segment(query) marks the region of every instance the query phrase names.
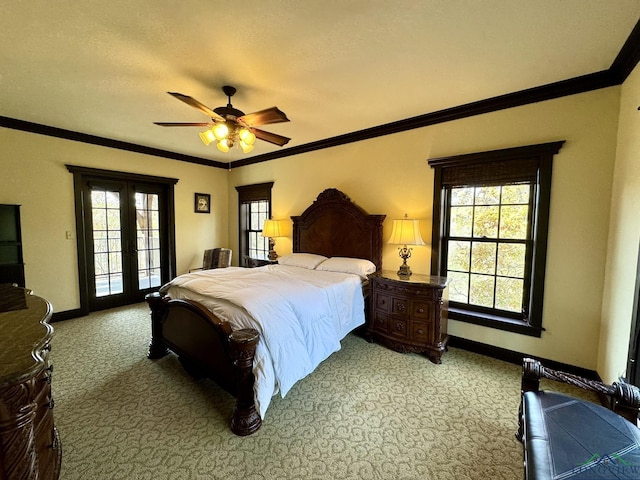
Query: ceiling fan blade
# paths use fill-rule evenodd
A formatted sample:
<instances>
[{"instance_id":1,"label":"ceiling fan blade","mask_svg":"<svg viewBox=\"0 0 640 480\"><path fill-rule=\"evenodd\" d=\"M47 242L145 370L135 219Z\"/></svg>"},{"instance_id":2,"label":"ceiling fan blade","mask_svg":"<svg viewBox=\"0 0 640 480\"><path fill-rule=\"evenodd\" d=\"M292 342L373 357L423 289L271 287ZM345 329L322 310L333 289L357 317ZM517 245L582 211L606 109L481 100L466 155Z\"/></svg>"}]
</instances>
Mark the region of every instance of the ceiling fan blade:
<instances>
[{"instance_id":1,"label":"ceiling fan blade","mask_svg":"<svg viewBox=\"0 0 640 480\"><path fill-rule=\"evenodd\" d=\"M225 120L223 118L208 107L195 99L189 96L176 92L166 92L178 99L199 110L203 113L212 118Z\"/></svg>"},{"instance_id":2,"label":"ceiling fan blade","mask_svg":"<svg viewBox=\"0 0 640 480\"><path fill-rule=\"evenodd\" d=\"M289 121L285 113L274 106L270 108L252 113L246 114L238 118L238 121L245 123L249 126L254 126L285 122Z\"/></svg>"},{"instance_id":3,"label":"ceiling fan blade","mask_svg":"<svg viewBox=\"0 0 640 480\"><path fill-rule=\"evenodd\" d=\"M165 127L207 127L212 125L214 124L210 122L208 123L194 123L172 122L154 122L154 124Z\"/></svg>"},{"instance_id":4,"label":"ceiling fan blade","mask_svg":"<svg viewBox=\"0 0 640 480\"><path fill-rule=\"evenodd\" d=\"M255 128L251 128L251 130L255 135L258 139L280 146L287 144L291 139L283 136Z\"/></svg>"}]
</instances>

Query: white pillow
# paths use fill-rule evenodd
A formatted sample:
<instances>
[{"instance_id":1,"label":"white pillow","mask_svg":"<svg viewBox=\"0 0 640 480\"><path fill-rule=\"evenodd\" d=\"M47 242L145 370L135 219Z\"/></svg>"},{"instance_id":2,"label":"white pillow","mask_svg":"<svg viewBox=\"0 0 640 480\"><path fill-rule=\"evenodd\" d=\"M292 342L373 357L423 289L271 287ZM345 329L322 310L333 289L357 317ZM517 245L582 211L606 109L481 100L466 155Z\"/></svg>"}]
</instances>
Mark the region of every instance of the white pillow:
<instances>
[{"instance_id":1,"label":"white pillow","mask_svg":"<svg viewBox=\"0 0 640 480\"><path fill-rule=\"evenodd\" d=\"M310 269L315 269L319 264L327 259L327 257L321 255L306 253L293 253L278 258L278 264L292 266L300 267Z\"/></svg>"},{"instance_id":2,"label":"white pillow","mask_svg":"<svg viewBox=\"0 0 640 480\"><path fill-rule=\"evenodd\" d=\"M369 274L376 271L376 266L370 260L344 257L331 257L318 265L315 269L317 270L338 272L354 274L358 275L364 278Z\"/></svg>"}]
</instances>

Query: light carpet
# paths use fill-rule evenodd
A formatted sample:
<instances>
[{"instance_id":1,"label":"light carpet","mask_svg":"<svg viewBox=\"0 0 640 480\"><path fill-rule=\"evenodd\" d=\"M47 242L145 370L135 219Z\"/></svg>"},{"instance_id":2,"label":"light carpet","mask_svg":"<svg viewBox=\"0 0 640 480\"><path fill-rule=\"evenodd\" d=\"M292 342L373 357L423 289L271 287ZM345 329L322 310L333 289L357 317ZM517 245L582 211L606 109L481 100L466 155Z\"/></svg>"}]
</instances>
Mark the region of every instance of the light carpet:
<instances>
[{"instance_id":1,"label":"light carpet","mask_svg":"<svg viewBox=\"0 0 640 480\"><path fill-rule=\"evenodd\" d=\"M437 366L421 355L397 353L352 334L343 340L341 350L322 363L315 372L296 384L285 398L275 397L258 432L248 437L236 437L228 427L235 399L210 380L194 380L182 368L175 354L153 361L146 358L151 325L146 303L91 314L86 317L54 323L53 347L55 419L63 447L61 480L84 479L126 480L187 479L326 479L437 480L519 479L523 476L522 446L516 439L521 367L451 347Z\"/></svg>"}]
</instances>

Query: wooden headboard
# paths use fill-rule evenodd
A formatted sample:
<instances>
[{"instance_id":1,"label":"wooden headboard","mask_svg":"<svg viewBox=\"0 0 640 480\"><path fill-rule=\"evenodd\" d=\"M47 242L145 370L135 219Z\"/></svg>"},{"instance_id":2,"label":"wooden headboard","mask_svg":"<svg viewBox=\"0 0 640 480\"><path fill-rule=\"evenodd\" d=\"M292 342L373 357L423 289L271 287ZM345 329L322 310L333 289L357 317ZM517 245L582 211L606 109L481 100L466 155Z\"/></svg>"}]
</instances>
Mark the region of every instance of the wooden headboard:
<instances>
[{"instance_id":1,"label":"wooden headboard","mask_svg":"<svg viewBox=\"0 0 640 480\"><path fill-rule=\"evenodd\" d=\"M336 256L368 259L374 263L379 271L382 267L382 223L387 215L370 215L354 203L342 192L333 188L322 191L311 205L299 216L291 216L293 223L293 252L304 253L314 253L329 257Z\"/></svg>"}]
</instances>

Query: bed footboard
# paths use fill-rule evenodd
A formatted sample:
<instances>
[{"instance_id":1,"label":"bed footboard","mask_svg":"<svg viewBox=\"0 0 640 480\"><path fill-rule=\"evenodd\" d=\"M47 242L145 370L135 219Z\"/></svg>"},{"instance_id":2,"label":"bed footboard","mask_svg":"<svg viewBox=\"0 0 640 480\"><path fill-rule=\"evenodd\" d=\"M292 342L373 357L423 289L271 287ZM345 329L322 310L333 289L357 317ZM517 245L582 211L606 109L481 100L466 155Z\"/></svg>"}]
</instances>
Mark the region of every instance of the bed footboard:
<instances>
[{"instance_id":1,"label":"bed footboard","mask_svg":"<svg viewBox=\"0 0 640 480\"><path fill-rule=\"evenodd\" d=\"M154 292L145 297L151 311L151 339L147 358L154 359L162 358L173 350L190 374L210 377L224 388L236 398L236 404L231 421L231 430L237 435L243 436L252 434L261 427L261 419L255 407L253 388L254 384L253 361L259 338L258 332L253 329L232 330L228 323L221 320L197 302L186 300L174 300Z\"/></svg>"}]
</instances>

